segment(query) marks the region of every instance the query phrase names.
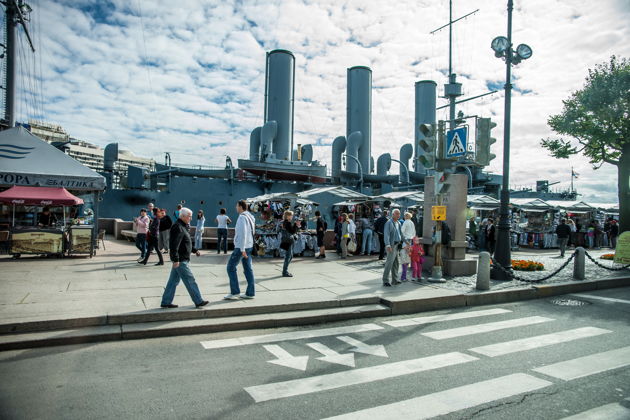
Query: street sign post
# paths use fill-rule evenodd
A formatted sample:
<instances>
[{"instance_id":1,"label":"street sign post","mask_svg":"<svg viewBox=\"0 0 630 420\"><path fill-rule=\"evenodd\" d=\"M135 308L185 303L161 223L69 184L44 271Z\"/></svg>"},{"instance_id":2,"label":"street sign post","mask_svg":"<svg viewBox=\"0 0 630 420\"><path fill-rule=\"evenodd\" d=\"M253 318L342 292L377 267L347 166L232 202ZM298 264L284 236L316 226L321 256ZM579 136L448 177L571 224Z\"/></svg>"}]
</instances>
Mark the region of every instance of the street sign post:
<instances>
[{"instance_id":1,"label":"street sign post","mask_svg":"<svg viewBox=\"0 0 630 420\"><path fill-rule=\"evenodd\" d=\"M447 206L432 206L431 212L433 221L442 221L446 220L446 216Z\"/></svg>"},{"instance_id":2,"label":"street sign post","mask_svg":"<svg viewBox=\"0 0 630 420\"><path fill-rule=\"evenodd\" d=\"M465 127L460 127L453 130L449 130L446 137L447 140L445 157L448 158L463 156L466 154L467 150L468 130L468 126L463 126Z\"/></svg>"}]
</instances>

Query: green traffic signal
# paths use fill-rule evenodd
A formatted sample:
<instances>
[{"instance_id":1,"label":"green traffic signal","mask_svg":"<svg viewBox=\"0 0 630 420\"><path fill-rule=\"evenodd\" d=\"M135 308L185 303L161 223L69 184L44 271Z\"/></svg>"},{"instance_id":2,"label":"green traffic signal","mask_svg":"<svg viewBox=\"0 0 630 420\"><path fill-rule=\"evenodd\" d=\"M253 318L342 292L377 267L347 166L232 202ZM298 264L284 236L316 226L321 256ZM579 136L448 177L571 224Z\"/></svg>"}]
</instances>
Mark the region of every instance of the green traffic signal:
<instances>
[{"instance_id":1,"label":"green traffic signal","mask_svg":"<svg viewBox=\"0 0 630 420\"><path fill-rule=\"evenodd\" d=\"M491 130L496 127L496 123L492 122L490 118L478 118L477 123L477 134L475 147L476 151L475 162L482 166L486 166L489 165L490 161L496 157L496 155L491 153L491 145L495 143L496 139L491 136Z\"/></svg>"}]
</instances>

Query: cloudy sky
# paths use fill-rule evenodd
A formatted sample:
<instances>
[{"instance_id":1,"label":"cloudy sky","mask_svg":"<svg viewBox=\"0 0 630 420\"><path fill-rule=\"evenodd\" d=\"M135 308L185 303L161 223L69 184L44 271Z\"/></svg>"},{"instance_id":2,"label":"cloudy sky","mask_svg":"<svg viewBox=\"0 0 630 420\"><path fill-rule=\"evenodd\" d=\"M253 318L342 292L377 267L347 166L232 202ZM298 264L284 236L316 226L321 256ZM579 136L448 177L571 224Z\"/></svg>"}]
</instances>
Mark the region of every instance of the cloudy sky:
<instances>
[{"instance_id":1,"label":"cloudy sky","mask_svg":"<svg viewBox=\"0 0 630 420\"><path fill-rule=\"evenodd\" d=\"M175 163L222 165L227 154L234 159L247 157L249 132L263 121L265 52L278 48L291 50L296 56L295 143L315 144L315 158L329 163L332 139L345 133L346 68L361 64L373 69L373 124L372 147L374 158L386 151L397 157L399 147L414 140L414 82L420 80L436 80L440 95L448 72L448 31L430 32L448 21L448 0L255 0L219 1L185 0L30 0L33 10L30 26L38 56L33 60L25 53L20 61L35 77L41 75L41 83L20 82L23 89L34 85L38 95L26 95L18 108L18 121L35 117L64 126L71 136L101 145L116 141L136 154L163 161L164 151L171 151ZM572 165L579 176L575 183L584 201L616 202L617 168L606 164L594 172L586 159L555 160L540 148L540 139L553 135L546 124L548 116L561 110L562 102L571 92L582 87L588 69L614 55L630 57L630 2L626 0L516 0L513 23L515 44L526 43L534 49L533 57L515 67L512 113L511 185L533 187L537 178L561 182L555 187L569 187ZM454 70L463 86L465 98L503 87L506 66L488 48L493 37L506 34L506 0L454 1L454 18L480 8L479 12L454 25ZM489 170L498 174L502 171L503 92L463 104L460 109L468 115L490 116L499 124L494 131L497 141ZM438 111L438 118L447 119L447 110Z\"/></svg>"}]
</instances>

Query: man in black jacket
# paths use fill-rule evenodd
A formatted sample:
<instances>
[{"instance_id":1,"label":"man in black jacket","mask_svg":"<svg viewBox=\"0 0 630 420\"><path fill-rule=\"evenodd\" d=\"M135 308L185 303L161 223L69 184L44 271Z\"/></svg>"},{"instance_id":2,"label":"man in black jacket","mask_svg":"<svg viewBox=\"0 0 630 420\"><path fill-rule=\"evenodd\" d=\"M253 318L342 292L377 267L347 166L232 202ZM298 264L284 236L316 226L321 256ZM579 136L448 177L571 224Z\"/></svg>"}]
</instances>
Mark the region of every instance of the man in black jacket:
<instances>
[{"instance_id":1,"label":"man in black jacket","mask_svg":"<svg viewBox=\"0 0 630 420\"><path fill-rule=\"evenodd\" d=\"M566 223L565 219L561 219L560 223L556 229L556 233L558 237L558 243L560 250L560 257L564 257L565 252L568 241L571 234L571 229Z\"/></svg>"},{"instance_id":2,"label":"man in black jacket","mask_svg":"<svg viewBox=\"0 0 630 420\"><path fill-rule=\"evenodd\" d=\"M207 305L208 301L203 299L189 265L191 252L199 256L200 252L192 246L192 242L189 232L189 226L192 216L192 211L187 208L182 208L179 212L179 217L170 229L170 242L169 247L171 260L173 263L169 278L162 298L161 305L162 308L175 308L179 305L172 304L175 294L175 290L181 278L192 300L197 308Z\"/></svg>"},{"instance_id":3,"label":"man in black jacket","mask_svg":"<svg viewBox=\"0 0 630 420\"><path fill-rule=\"evenodd\" d=\"M385 255L384 229L385 225L388 220L387 215L388 215L387 211L383 211L382 215L375 221L374 226L379 239L379 260L383 260Z\"/></svg>"}]
</instances>

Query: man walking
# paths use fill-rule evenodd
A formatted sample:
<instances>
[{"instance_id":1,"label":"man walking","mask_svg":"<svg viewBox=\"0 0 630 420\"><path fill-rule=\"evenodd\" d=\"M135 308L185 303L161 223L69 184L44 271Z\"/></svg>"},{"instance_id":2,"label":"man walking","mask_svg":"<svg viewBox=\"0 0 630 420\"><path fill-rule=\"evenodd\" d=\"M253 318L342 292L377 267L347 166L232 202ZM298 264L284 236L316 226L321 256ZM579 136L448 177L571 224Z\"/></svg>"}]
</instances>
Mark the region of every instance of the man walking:
<instances>
[{"instance_id":1,"label":"man walking","mask_svg":"<svg viewBox=\"0 0 630 420\"><path fill-rule=\"evenodd\" d=\"M384 231L384 241L387 254L382 280L384 286L389 287L393 284L396 285L401 283L398 279L398 269L399 265L398 258L398 254L400 246L402 240L401 225L399 221L400 215L400 210L394 209L392 213L392 218L385 224ZM391 284L389 280L391 274Z\"/></svg>"},{"instance_id":2,"label":"man walking","mask_svg":"<svg viewBox=\"0 0 630 420\"><path fill-rule=\"evenodd\" d=\"M189 225L192 218L192 211L184 207L179 210L179 217L171 228L170 235L170 242L169 247L171 260L173 264L168 281L163 294L161 304L161 308L175 308L179 305L172 304L175 294L176 288L180 280L182 280L193 302L197 308L207 305L210 302L203 300L193 274L189 267L191 251L199 256L200 252L192 246L192 242L189 232Z\"/></svg>"},{"instance_id":3,"label":"man walking","mask_svg":"<svg viewBox=\"0 0 630 420\"><path fill-rule=\"evenodd\" d=\"M387 215L389 214L385 210L380 217L375 221L374 227L379 239L379 260L383 260L385 254L384 231L384 227L388 220Z\"/></svg>"},{"instance_id":4,"label":"man walking","mask_svg":"<svg viewBox=\"0 0 630 420\"><path fill-rule=\"evenodd\" d=\"M560 257L564 257L568 241L571 234L571 229L566 223L566 219L561 219L560 224L556 227L556 232L558 239L558 243L560 250Z\"/></svg>"},{"instance_id":5,"label":"man walking","mask_svg":"<svg viewBox=\"0 0 630 420\"><path fill-rule=\"evenodd\" d=\"M253 299L255 295L255 281L252 266L252 260L251 256L254 244L255 221L254 217L248 210L248 206L246 200L241 200L236 204L236 209L239 215L236 224L234 242L234 250L227 264L227 272L230 284L230 293L223 298L227 300L236 300L239 296L244 299ZM240 290L237 272L238 265L241 260L247 283L247 287L245 295L240 295Z\"/></svg>"}]
</instances>

